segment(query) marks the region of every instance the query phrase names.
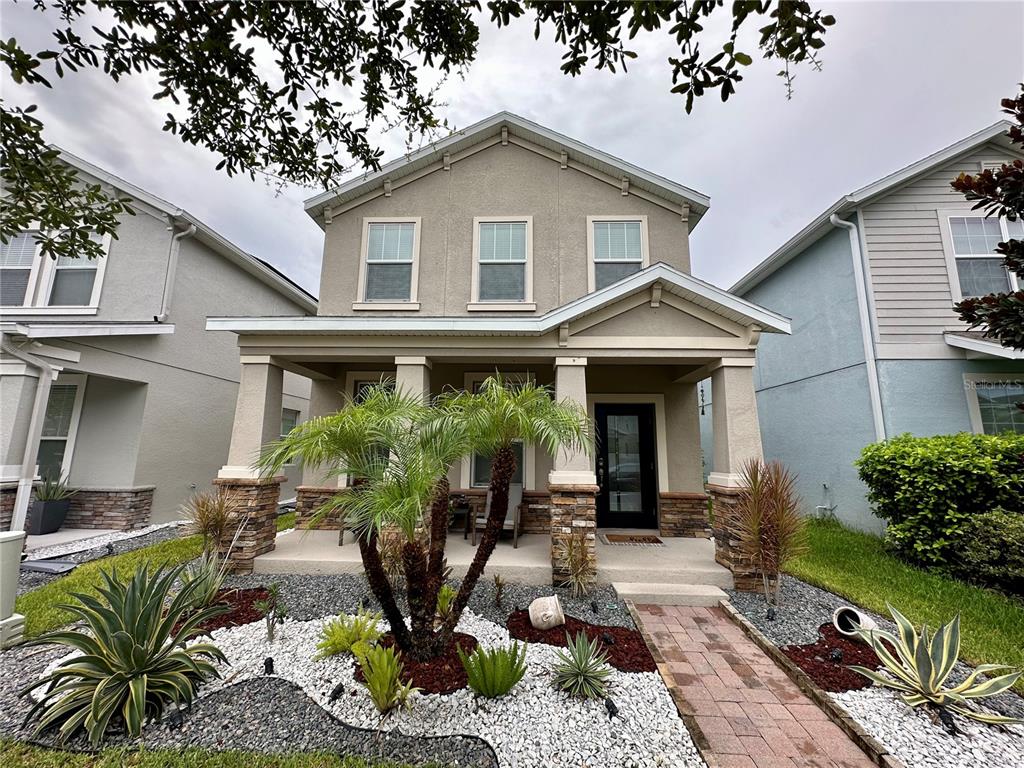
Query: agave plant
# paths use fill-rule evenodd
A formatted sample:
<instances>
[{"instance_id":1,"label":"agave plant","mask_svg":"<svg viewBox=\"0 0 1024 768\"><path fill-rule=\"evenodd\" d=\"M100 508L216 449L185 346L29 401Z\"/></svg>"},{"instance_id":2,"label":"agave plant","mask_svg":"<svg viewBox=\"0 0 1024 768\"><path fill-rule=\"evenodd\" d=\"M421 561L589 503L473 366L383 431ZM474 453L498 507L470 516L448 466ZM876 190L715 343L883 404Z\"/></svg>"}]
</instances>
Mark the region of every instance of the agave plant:
<instances>
[{"instance_id":1,"label":"agave plant","mask_svg":"<svg viewBox=\"0 0 1024 768\"><path fill-rule=\"evenodd\" d=\"M555 686L571 695L590 699L607 698L607 678L612 674L607 662L606 654L600 651L600 646L597 640L591 640L581 631L573 638L566 634L567 653L556 651L559 661L555 668Z\"/></svg>"},{"instance_id":2,"label":"agave plant","mask_svg":"<svg viewBox=\"0 0 1024 768\"><path fill-rule=\"evenodd\" d=\"M187 564L181 572L179 580L182 589L193 583L192 594L193 608L200 609L212 605L221 591L229 563L227 558L220 560L214 551L204 551L196 560Z\"/></svg>"},{"instance_id":3,"label":"agave plant","mask_svg":"<svg viewBox=\"0 0 1024 768\"><path fill-rule=\"evenodd\" d=\"M979 675L1010 669L1007 665L987 664L979 665L961 684L945 688L945 683L958 659L960 644L959 614L930 636L926 624L919 635L911 622L892 606L886 604L897 626L897 635L878 629L857 629L857 634L870 645L892 677L885 676L865 667L856 665L849 667L879 685L898 691L902 699L912 707L928 705L954 712L968 718L990 724L1020 724L1022 720L970 709L967 704L968 699L980 699L1006 691L1020 678L1022 671L999 675L978 683Z\"/></svg>"},{"instance_id":4,"label":"agave plant","mask_svg":"<svg viewBox=\"0 0 1024 768\"><path fill-rule=\"evenodd\" d=\"M79 603L60 606L85 623L85 630L53 631L29 641L26 645L60 644L79 651L47 675L21 691L21 696L46 685L43 695L30 711L25 722L38 718L37 735L48 727L59 725L59 738L63 742L83 728L94 747L102 741L109 725L118 717L131 737L138 737L146 718L159 719L166 705L190 705L199 686L210 677L220 676L213 662L227 663L219 648L208 642L185 643L202 632L198 626L227 609L219 605L193 611L193 594L198 582L189 583L167 602L182 567L148 573L148 569L139 569L129 582L122 583L115 572L101 572L104 585L97 588L99 595L73 594Z\"/></svg>"}]
</instances>

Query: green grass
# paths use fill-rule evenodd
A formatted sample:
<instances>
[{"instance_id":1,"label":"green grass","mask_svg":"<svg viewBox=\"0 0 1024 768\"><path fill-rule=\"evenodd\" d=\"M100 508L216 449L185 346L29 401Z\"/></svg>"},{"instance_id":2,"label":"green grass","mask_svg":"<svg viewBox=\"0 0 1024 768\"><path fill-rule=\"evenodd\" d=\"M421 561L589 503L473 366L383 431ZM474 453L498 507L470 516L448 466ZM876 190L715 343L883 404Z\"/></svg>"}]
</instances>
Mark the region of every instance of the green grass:
<instances>
[{"instance_id":1,"label":"green grass","mask_svg":"<svg viewBox=\"0 0 1024 768\"><path fill-rule=\"evenodd\" d=\"M202 550L202 540L198 535L185 538L171 539L140 549L84 563L65 576L50 582L17 598L15 610L26 617L26 637L33 637L66 624L74 617L58 606L72 601L71 593L95 593L95 587L102 583L99 571L116 569L119 575L127 578L143 567L155 567L162 564L176 565L197 557Z\"/></svg>"},{"instance_id":2,"label":"green grass","mask_svg":"<svg viewBox=\"0 0 1024 768\"><path fill-rule=\"evenodd\" d=\"M295 524L296 514L293 510L293 512L289 512L279 515L276 519L277 529L278 533L288 529L294 528Z\"/></svg>"},{"instance_id":3,"label":"green grass","mask_svg":"<svg viewBox=\"0 0 1024 768\"><path fill-rule=\"evenodd\" d=\"M67 752L36 747L12 741L0 740L0 763L6 768L402 768L413 768L405 763L367 761L360 758L339 756L326 753L306 753L287 755L270 755L238 751L215 752L196 749L179 750L137 750L121 748L105 750L96 755Z\"/></svg>"},{"instance_id":4,"label":"green grass","mask_svg":"<svg viewBox=\"0 0 1024 768\"><path fill-rule=\"evenodd\" d=\"M786 569L798 578L838 594L867 609L887 616L886 602L890 603L918 626L924 623L933 628L948 621L959 612L961 616L961 658L971 664L996 663L1024 667L1024 604L997 593L908 565L886 551L880 538L850 530L833 521L811 520L808 526L810 550ZM1024 693L1024 680L1016 687Z\"/></svg>"}]
</instances>

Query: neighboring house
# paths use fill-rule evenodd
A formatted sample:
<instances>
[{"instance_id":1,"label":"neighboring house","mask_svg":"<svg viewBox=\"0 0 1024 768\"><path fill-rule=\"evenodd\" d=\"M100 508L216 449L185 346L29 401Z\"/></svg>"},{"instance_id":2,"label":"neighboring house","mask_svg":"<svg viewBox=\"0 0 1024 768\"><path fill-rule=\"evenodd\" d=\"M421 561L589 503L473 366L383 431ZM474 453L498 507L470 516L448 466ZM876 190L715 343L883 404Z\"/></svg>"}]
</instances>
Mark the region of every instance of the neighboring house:
<instances>
[{"instance_id":1,"label":"neighboring house","mask_svg":"<svg viewBox=\"0 0 1024 768\"><path fill-rule=\"evenodd\" d=\"M707 535L707 497L701 467L697 382L711 375L716 392L714 469L710 476L712 494L732 498L741 461L761 454L751 368L761 334L788 333L788 319L690 276L689 234L709 208L706 196L507 112L499 114L308 201L306 211L326 231L318 317L211 318L207 328L238 333L243 372L229 461L217 482L255 494L250 458L272 436L265 414L277 412L282 369L312 378L311 414L328 413L366 384L388 377L408 392L436 394L447 388L472 388L494 371L552 386L558 398L576 402L593 416L598 440L597 456L547 453L531 445L523 448L516 482L523 484L523 531L559 537L574 529L587 532L592 546L595 526L655 529L665 536ZM489 467L487 457L476 455L452 470L451 487L477 508L483 507ZM337 490L310 466L299 494L300 521L321 495ZM273 547L272 524L266 523L256 553Z\"/></svg>"},{"instance_id":2,"label":"neighboring house","mask_svg":"<svg viewBox=\"0 0 1024 768\"><path fill-rule=\"evenodd\" d=\"M905 433L922 436L961 432L1024 431L1024 415L1014 404L1024 399L1024 355L967 330L952 308L960 298L1019 288L992 248L1007 237L1024 237L1024 223L985 217L949 185L955 177L1021 157L1005 136L1009 123L999 123L840 199L798 234L733 286L731 292L775 308L794 320L791 338L765 338L757 351L757 400L766 457L781 460L799 475L799 487L809 511L832 512L844 522L866 530L881 530L882 522L871 513L853 463L866 444Z\"/></svg>"},{"instance_id":3,"label":"neighboring house","mask_svg":"<svg viewBox=\"0 0 1024 768\"><path fill-rule=\"evenodd\" d=\"M298 315L316 313L316 300L269 265L245 253L182 210L68 153L61 155L86 181L114 189L131 199L136 215L121 218L117 238L105 241L106 256L97 260L52 261L41 256L30 231L0 247L0 320L4 349L0 362L0 460L3 484L0 529L9 527L18 484L31 482L32 467L22 468L27 444L31 451L30 426L44 365L58 372L38 410L44 411L37 459L39 476L65 476L76 489L66 527L122 528L175 519L180 505L197 489L205 488L224 460L238 392L239 364L234 336L205 331L207 315L236 314ZM275 430L304 419L308 411L308 380L290 375L284 382L281 413L274 415Z\"/></svg>"}]
</instances>

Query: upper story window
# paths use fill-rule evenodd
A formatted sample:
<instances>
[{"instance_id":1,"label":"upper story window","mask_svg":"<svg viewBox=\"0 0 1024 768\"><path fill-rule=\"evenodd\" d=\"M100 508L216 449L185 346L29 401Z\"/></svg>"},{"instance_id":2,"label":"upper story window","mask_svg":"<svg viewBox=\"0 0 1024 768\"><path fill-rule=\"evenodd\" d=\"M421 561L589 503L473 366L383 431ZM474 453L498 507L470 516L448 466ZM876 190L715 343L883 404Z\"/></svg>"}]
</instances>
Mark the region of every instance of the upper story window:
<instances>
[{"instance_id":1,"label":"upper story window","mask_svg":"<svg viewBox=\"0 0 1024 768\"><path fill-rule=\"evenodd\" d=\"M48 304L52 306L87 306L91 304L99 266L94 260L59 257L53 265L53 275Z\"/></svg>"},{"instance_id":2,"label":"upper story window","mask_svg":"<svg viewBox=\"0 0 1024 768\"><path fill-rule=\"evenodd\" d=\"M475 218L472 300L468 309L532 309L532 217L515 217L499 218Z\"/></svg>"},{"instance_id":3,"label":"upper story window","mask_svg":"<svg viewBox=\"0 0 1024 768\"><path fill-rule=\"evenodd\" d=\"M0 307L21 307L23 312L35 314L48 312L52 314L83 313L95 314L98 304L101 285L107 257L94 260L64 257L55 260L41 257L34 230L17 234L6 244L0 244ZM109 250L109 239L104 250Z\"/></svg>"},{"instance_id":4,"label":"upper story window","mask_svg":"<svg viewBox=\"0 0 1024 768\"><path fill-rule=\"evenodd\" d=\"M35 264L37 245L32 232L25 232L14 236L7 244L0 244L0 306L23 306L29 294L28 290Z\"/></svg>"},{"instance_id":5,"label":"upper story window","mask_svg":"<svg viewBox=\"0 0 1024 768\"><path fill-rule=\"evenodd\" d=\"M1024 239L1024 222L981 216L948 216L950 239L956 272L956 286L959 290L960 298L973 297L1015 290L1015 279L1004 266L1002 257L994 253L997 244L1011 238Z\"/></svg>"},{"instance_id":6,"label":"upper story window","mask_svg":"<svg viewBox=\"0 0 1024 768\"><path fill-rule=\"evenodd\" d=\"M588 217L588 236L590 271L590 291L599 290L643 269L649 262L647 251L647 226L646 217Z\"/></svg>"},{"instance_id":7,"label":"upper story window","mask_svg":"<svg viewBox=\"0 0 1024 768\"><path fill-rule=\"evenodd\" d=\"M417 309L418 256L419 242L419 218L403 219L367 219L364 224L363 253L360 272L361 300L354 307L358 309Z\"/></svg>"}]
</instances>

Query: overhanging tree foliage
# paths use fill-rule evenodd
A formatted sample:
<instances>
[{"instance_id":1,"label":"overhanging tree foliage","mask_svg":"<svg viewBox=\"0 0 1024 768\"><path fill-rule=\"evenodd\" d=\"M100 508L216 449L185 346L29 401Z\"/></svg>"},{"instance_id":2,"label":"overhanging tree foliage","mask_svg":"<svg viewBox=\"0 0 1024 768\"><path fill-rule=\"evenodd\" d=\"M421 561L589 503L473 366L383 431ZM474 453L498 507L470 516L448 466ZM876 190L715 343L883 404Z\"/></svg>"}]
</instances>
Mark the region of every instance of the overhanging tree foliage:
<instances>
[{"instance_id":1,"label":"overhanging tree foliage","mask_svg":"<svg viewBox=\"0 0 1024 768\"><path fill-rule=\"evenodd\" d=\"M981 328L986 337L995 339L1004 346L1024 351L1024 240L1010 239L997 245L995 252L1003 256L1004 267L1015 275L1020 290L964 299L954 306L959 315L972 328ZM995 170L986 169L976 175L962 174L952 182L952 187L965 195L968 200L975 202L974 209L983 209L986 215L1004 217L1015 221L1024 217L1024 162L1017 158ZM1024 83L1021 90L1015 99L1002 99L1003 110L1017 122L1006 133L1012 143L1024 151Z\"/></svg>"},{"instance_id":2,"label":"overhanging tree foliage","mask_svg":"<svg viewBox=\"0 0 1024 768\"><path fill-rule=\"evenodd\" d=\"M589 67L614 72L636 56L629 42L642 35L667 35L678 53L667 58L674 92L683 95L688 113L696 98L714 90L727 100L754 59L738 43L739 32L758 19L757 47L763 58L779 60L788 88L792 83L791 66L807 62L816 67L826 28L835 22L803 0L644 2L533 2L529 0L494 0L483 9L479 0L371 0L367 3L320 0L313 2L129 2L120 0L34 0L37 10L56 12L62 21L54 31L55 47L32 54L23 50L13 38L0 46L0 60L15 83L40 86L83 69L98 69L115 80L147 71L160 78L154 98L171 103L163 128L187 143L203 146L221 157L218 167L229 174L266 175L284 182L328 188L351 168L378 169L383 152L373 138L377 131L396 127L406 131L412 143L446 125L438 117L437 86L451 74L459 74L478 57L479 17L501 28L532 15L537 38L547 29L564 49L562 72L575 76ZM5 242L32 221L39 222L49 256L96 257L101 250L81 232L112 232L125 203L95 188L78 191L74 171L58 170L57 156L45 146L39 123L29 111L2 106L0 161L4 194L0 240ZM719 46L707 42L706 24L723 17L732 19L730 29Z\"/></svg>"}]
</instances>

